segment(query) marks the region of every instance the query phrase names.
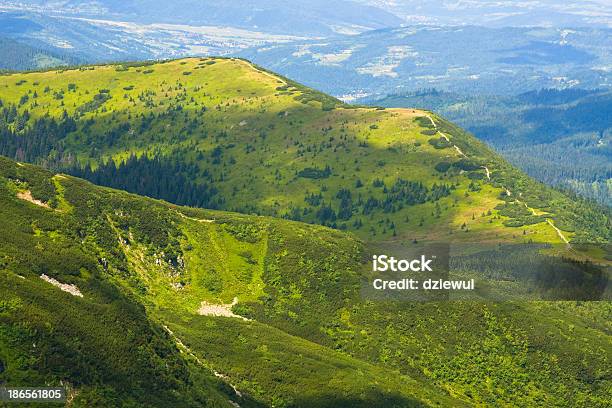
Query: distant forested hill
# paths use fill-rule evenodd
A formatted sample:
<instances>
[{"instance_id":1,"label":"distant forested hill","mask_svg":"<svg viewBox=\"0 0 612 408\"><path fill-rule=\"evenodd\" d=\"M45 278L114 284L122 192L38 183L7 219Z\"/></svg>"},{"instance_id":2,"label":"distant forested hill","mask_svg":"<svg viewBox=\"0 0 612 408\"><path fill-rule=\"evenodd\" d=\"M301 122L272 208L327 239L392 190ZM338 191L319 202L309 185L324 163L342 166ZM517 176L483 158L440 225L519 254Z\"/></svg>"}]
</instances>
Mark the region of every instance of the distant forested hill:
<instances>
[{"instance_id":1,"label":"distant forested hill","mask_svg":"<svg viewBox=\"0 0 612 408\"><path fill-rule=\"evenodd\" d=\"M559 90L545 89L522 94L515 97L465 96L461 94L429 90L387 97L373 102L379 105L389 107L413 106L433 110L456 122L492 145L510 161L534 177L548 184L566 188L610 206L612 202L612 92L578 89Z\"/></svg>"},{"instance_id":2,"label":"distant forested hill","mask_svg":"<svg viewBox=\"0 0 612 408\"><path fill-rule=\"evenodd\" d=\"M408 26L399 28L371 31L356 35L272 45L264 49L254 48L243 51L239 55L307 85L350 101L363 95L375 97L433 87L441 90L476 95L480 94L513 95L542 88L579 86L587 88L609 87L611 73L604 68L610 65L610 41L612 30L588 28L577 29L570 32L549 28L520 27L490 28L471 26L446 27Z\"/></svg>"},{"instance_id":3,"label":"distant forested hill","mask_svg":"<svg viewBox=\"0 0 612 408\"><path fill-rule=\"evenodd\" d=\"M51 51L38 48L4 37L0 37L0 71L5 70L17 70L15 71L42 69L57 66L62 66L74 64L78 62L77 58L63 54L59 52Z\"/></svg>"}]
</instances>

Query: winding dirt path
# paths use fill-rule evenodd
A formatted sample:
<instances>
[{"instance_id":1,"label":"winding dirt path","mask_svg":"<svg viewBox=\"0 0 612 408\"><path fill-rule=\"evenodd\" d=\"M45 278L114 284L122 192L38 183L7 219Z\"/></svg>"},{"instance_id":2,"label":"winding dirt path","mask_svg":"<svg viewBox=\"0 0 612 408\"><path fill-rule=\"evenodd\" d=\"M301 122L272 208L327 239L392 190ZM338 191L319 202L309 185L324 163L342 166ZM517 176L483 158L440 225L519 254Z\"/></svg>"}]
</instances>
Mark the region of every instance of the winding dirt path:
<instances>
[{"instance_id":1,"label":"winding dirt path","mask_svg":"<svg viewBox=\"0 0 612 408\"><path fill-rule=\"evenodd\" d=\"M491 180L490 173L490 171L487 166L483 166L482 168L486 171L486 176L488 180Z\"/></svg>"},{"instance_id":2,"label":"winding dirt path","mask_svg":"<svg viewBox=\"0 0 612 408\"><path fill-rule=\"evenodd\" d=\"M565 236L561 230L554 225L554 224L551 220L547 218L546 221L556 232L560 239L567 245L568 249L572 249L572 247L569 241ZM524 205L534 216L538 216L538 214L535 209L532 208L527 205L527 203L517 200L516 201Z\"/></svg>"},{"instance_id":3,"label":"winding dirt path","mask_svg":"<svg viewBox=\"0 0 612 408\"><path fill-rule=\"evenodd\" d=\"M232 384L229 381L229 377L216 371L203 361L187 346L183 343L181 339L177 337L171 329L165 325L162 326L166 331L172 338L175 342L180 351L189 355L194 358L197 363L201 366L209 370L211 370L215 377L219 378L226 382L233 389L237 396L242 397L242 393ZM235 402L230 400L230 404L237 408L241 408L239 404Z\"/></svg>"},{"instance_id":4,"label":"winding dirt path","mask_svg":"<svg viewBox=\"0 0 612 408\"><path fill-rule=\"evenodd\" d=\"M458 146L453 143L447 135L439 131L437 125L433 119L430 115L425 115L431 122L437 132L455 148L459 155L465 158L468 158L468 156L464 154ZM561 240L566 244L569 249L572 249L570 242L560 229L554 225L553 221L547 218L546 221L555 231ZM537 213L534 209L530 207L524 202L520 201L517 198L516 202L525 205L526 208L531 211L533 215L537 215ZM486 173L487 178L490 182L491 178L491 172L487 166L482 166ZM512 196L512 192L506 187L502 186L508 196Z\"/></svg>"},{"instance_id":5,"label":"winding dirt path","mask_svg":"<svg viewBox=\"0 0 612 408\"><path fill-rule=\"evenodd\" d=\"M565 243L570 250L572 247L569 241L564 235L560 229L555 226L553 222L549 219L547 219L547 223L553 228L554 228L558 235Z\"/></svg>"},{"instance_id":6,"label":"winding dirt path","mask_svg":"<svg viewBox=\"0 0 612 408\"><path fill-rule=\"evenodd\" d=\"M431 116L427 115L426 117L430 120L436 131L448 142L449 142L458 153L461 157L467 158L467 157L457 145L453 144L449 137L438 129L437 125Z\"/></svg>"},{"instance_id":7,"label":"winding dirt path","mask_svg":"<svg viewBox=\"0 0 612 408\"><path fill-rule=\"evenodd\" d=\"M277 76L263 70L259 69L251 63L241 59L237 59L235 60L239 61L255 71L271 78L278 82L279 80L284 86L288 85L286 81L283 79Z\"/></svg>"}]
</instances>

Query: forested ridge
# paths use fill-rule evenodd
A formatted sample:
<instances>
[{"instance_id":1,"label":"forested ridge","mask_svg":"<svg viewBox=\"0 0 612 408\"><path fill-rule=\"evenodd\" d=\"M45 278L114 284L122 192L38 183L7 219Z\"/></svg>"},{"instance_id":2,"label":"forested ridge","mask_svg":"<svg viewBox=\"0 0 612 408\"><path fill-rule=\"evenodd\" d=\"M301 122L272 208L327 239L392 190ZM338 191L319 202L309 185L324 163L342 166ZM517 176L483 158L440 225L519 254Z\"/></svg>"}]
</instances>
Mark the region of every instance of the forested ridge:
<instances>
[{"instance_id":1,"label":"forested ridge","mask_svg":"<svg viewBox=\"0 0 612 408\"><path fill-rule=\"evenodd\" d=\"M63 53L59 51L56 52L45 49L35 47L7 38L0 36L0 71L19 71L43 69L56 66L74 65L78 63L78 58Z\"/></svg>"}]
</instances>

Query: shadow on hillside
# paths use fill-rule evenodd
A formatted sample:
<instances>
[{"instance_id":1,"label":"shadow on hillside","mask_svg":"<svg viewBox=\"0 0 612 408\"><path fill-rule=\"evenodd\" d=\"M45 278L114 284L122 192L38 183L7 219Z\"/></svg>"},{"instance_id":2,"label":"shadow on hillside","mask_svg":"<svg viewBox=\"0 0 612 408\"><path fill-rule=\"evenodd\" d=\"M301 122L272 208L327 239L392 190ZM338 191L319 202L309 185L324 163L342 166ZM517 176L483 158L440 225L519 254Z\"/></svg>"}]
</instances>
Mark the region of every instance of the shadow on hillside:
<instances>
[{"instance_id":1,"label":"shadow on hillside","mask_svg":"<svg viewBox=\"0 0 612 408\"><path fill-rule=\"evenodd\" d=\"M304 396L300 399L296 399L295 403L290 405L291 407L310 408L336 408L340 407L361 408L400 408L425 407L426 405L415 399L407 398L396 393L386 393L375 391L377 392L369 392L364 395L350 397L337 395L314 395Z\"/></svg>"}]
</instances>

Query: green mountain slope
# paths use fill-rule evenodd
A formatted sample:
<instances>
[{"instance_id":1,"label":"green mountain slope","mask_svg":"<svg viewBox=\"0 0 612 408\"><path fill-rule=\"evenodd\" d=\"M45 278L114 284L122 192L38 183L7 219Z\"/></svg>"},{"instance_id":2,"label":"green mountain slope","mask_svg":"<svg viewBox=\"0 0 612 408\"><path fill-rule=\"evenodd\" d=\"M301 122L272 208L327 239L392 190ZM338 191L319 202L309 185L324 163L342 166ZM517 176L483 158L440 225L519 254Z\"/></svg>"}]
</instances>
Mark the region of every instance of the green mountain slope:
<instances>
[{"instance_id":1,"label":"green mountain slope","mask_svg":"<svg viewBox=\"0 0 612 408\"><path fill-rule=\"evenodd\" d=\"M541 242L559 244L564 255L583 259L582 242L610 243L610 216L596 206L567 197L528 178L466 132L428 111L351 107L238 59L188 59L160 63L130 64L0 76L0 154L19 160L0 159L0 209L4 226L0 238L0 381L13 385L70 384L76 406L131 406L224 406L325 407L348 406L606 406L611 401L608 350L610 342L610 302L409 302L370 300L361 291L371 251L417 241L451 242L460 244ZM518 281L492 266L490 291L516 291ZM99 187L74 177L53 172L70 173L103 184L170 201L174 204ZM451 272L462 276L484 271L466 261ZM588 257L604 264L605 247L589 252ZM41 163L53 173L21 162ZM180 207L177 203L210 209Z\"/></svg>"},{"instance_id":2,"label":"green mountain slope","mask_svg":"<svg viewBox=\"0 0 612 408\"><path fill-rule=\"evenodd\" d=\"M510 405L519 406L606 406L612 399L609 375L610 302L535 302L487 304L480 302L420 303L367 301L359 294L365 244L351 235L324 227L277 219L187 208L100 187L78 179L0 158L0 207L3 229L0 240L0 382L16 385L69 384L75 406L147 406L227 406L230 399L242 406L350 407Z\"/></svg>"},{"instance_id":3,"label":"green mountain slope","mask_svg":"<svg viewBox=\"0 0 612 408\"><path fill-rule=\"evenodd\" d=\"M469 96L435 90L430 90L390 96L370 102L376 105L391 107L422 107L436 111L473 133L481 140L486 141L511 162L535 178L550 185L556 185L593 199L605 205L612 206L612 171L610 137L612 125L612 93L601 90L588 90L571 88L563 90L550 89L530 92L516 96L498 97L490 96Z\"/></svg>"},{"instance_id":4,"label":"green mountain slope","mask_svg":"<svg viewBox=\"0 0 612 408\"><path fill-rule=\"evenodd\" d=\"M243 406L337 406L334 401L349 401L356 406L463 405L434 385L367 362L255 322L242 322L236 318L199 316L204 301L220 305L237 296L255 303L264 292L265 259L281 256L282 251L266 249L268 234L293 242L297 232L328 241L329 250L345 247L348 259L358 255L358 241L322 227L293 225L285 228L283 221L174 207L164 203L98 187L82 181L0 158L0 210L4 221L0 242L0 368L0 382L13 386L70 384L74 406L229 406L230 398ZM198 323L184 327L185 319L197 319ZM61 290L49 282L70 286Z\"/></svg>"},{"instance_id":5,"label":"green mountain slope","mask_svg":"<svg viewBox=\"0 0 612 408\"><path fill-rule=\"evenodd\" d=\"M608 242L611 236L609 216L590 204L570 199L528 178L470 135L433 114L417 110L355 108L237 59L187 59L160 63L92 67L63 71L0 76L0 97L3 107L0 129L0 153L18 160L40 163L103 184L181 204L282 217L349 230L369 241L395 240L541 242Z\"/></svg>"},{"instance_id":6,"label":"green mountain slope","mask_svg":"<svg viewBox=\"0 0 612 408\"><path fill-rule=\"evenodd\" d=\"M150 319L142 306L100 273L99 260L79 236L78 220L66 212L50 210L16 198L16 191L31 187L34 197L47 198L56 191L49 173L33 168L18 168L15 163L0 159L0 193L2 225L0 246L0 383L15 386L66 385L74 406L119 406L121 402L138 406L229 406L224 386L209 370L194 370L191 363L182 357L169 337L158 324ZM41 275L78 285L79 297L63 292L41 279Z\"/></svg>"}]
</instances>

